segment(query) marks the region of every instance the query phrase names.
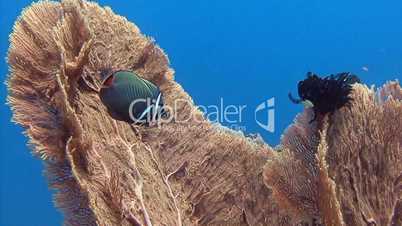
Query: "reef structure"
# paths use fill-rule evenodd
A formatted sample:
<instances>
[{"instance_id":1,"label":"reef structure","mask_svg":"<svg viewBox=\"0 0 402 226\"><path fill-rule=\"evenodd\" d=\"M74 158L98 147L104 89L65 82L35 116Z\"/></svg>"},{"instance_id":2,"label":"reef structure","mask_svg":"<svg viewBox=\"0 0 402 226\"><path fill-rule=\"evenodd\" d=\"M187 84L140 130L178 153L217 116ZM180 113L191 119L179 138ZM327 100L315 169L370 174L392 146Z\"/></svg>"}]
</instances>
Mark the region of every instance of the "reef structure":
<instances>
[{"instance_id":1,"label":"reef structure","mask_svg":"<svg viewBox=\"0 0 402 226\"><path fill-rule=\"evenodd\" d=\"M330 119L323 118L323 128L317 129L316 122L309 124L306 118L313 113L308 110L301 114L282 137L281 152L274 151L271 147L210 123L194 105L191 98L175 80L167 57L152 39L141 34L139 28L122 17L114 14L110 8L102 8L98 4L81 0L64 0L60 2L40 1L27 8L16 22L10 41L8 60L10 68L8 101L14 113L13 120L24 127L34 154L44 160L50 187L56 189L55 204L63 211L66 225L280 225L287 226L314 219L328 225L399 225L402 220L401 186L402 92L398 82L390 82L376 92L363 85L354 86L351 107L338 109ZM173 122L154 127L133 126L113 119L99 99L98 91L102 81L99 75L104 68L131 70L159 87L164 96L164 104L171 107L176 99L183 99L174 107L177 122L190 118L185 124Z\"/></svg>"}]
</instances>

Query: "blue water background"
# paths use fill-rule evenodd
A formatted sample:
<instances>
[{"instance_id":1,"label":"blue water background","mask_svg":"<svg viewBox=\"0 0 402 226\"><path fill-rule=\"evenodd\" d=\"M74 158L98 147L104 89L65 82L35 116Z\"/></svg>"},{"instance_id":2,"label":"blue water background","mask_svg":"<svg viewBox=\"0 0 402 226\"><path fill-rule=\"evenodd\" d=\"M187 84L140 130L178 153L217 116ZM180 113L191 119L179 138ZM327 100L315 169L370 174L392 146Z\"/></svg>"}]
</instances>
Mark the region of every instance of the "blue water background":
<instances>
[{"instance_id":1,"label":"blue water background","mask_svg":"<svg viewBox=\"0 0 402 226\"><path fill-rule=\"evenodd\" d=\"M109 5L117 13L126 17L138 25L144 34L154 37L169 56L172 66L176 72L176 79L193 98L196 104L205 105L219 104L220 98L224 98L224 104L247 105L247 110L239 127L247 133L260 133L267 142L275 146L279 141L280 135L302 108L288 102L287 94L290 90L296 95L296 83L304 77L307 70L323 74L348 71L358 74L365 83L379 85L388 80L401 78L402 66L402 1L393 0L385 1L357 0L353 1L341 0L335 1L303 0L265 0L243 1L189 0L153 1L137 0L100 0L100 5ZM61 225L63 215L54 208L46 180L42 174L42 163L31 155L26 145L27 141L20 127L10 122L11 114L9 107L5 105L6 89L2 84L0 88L1 138L0 167L0 226L48 226ZM29 5L31 1L24 0L0 1L0 80L4 82L8 70L5 60L8 44L8 36L15 20L23 8ZM253 110L260 102L275 97L276 129L273 134L262 129L255 123Z\"/></svg>"}]
</instances>

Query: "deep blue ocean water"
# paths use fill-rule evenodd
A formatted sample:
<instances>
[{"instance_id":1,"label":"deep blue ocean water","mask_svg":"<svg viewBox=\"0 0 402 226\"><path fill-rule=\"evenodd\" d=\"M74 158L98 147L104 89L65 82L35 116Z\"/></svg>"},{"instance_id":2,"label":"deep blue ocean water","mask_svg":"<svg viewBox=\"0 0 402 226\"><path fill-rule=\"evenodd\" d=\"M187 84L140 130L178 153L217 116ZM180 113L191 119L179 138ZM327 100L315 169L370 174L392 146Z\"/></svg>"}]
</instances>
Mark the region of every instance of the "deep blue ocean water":
<instances>
[{"instance_id":1,"label":"deep blue ocean water","mask_svg":"<svg viewBox=\"0 0 402 226\"><path fill-rule=\"evenodd\" d=\"M241 122L235 123L235 127L249 133L260 133L265 140L273 146L278 143L282 132L290 124L297 113L301 111L303 107L293 105L286 96L290 90L295 96L297 81L304 79L306 72L311 71L321 74L327 74L348 71L358 74L365 83L379 85L390 79L402 78L402 2L397 0L382 1L344 0L333 1L271 0L242 1L188 0L155 1L135 0L100 0L100 5L108 5L117 13L136 23L143 33L153 37L169 56L172 66L176 72L176 79L193 98L196 104L205 106L219 104L222 97L225 105L246 105L248 110L244 114ZM26 145L27 140L20 127L10 122L11 114L9 107L5 105L6 89L3 83L0 87L1 137L0 168L0 226L48 226L61 225L62 215L53 207L51 193L48 189L46 180L42 175L42 163L31 155ZM29 5L31 1L25 0L16 0L12 1L0 0L0 80L4 82L8 70L5 60L8 47L8 36L15 20L23 8ZM268 132L256 124L254 117L254 110L257 105L270 98L275 98L275 132ZM233 124L222 122L225 126L233 126Z\"/></svg>"}]
</instances>

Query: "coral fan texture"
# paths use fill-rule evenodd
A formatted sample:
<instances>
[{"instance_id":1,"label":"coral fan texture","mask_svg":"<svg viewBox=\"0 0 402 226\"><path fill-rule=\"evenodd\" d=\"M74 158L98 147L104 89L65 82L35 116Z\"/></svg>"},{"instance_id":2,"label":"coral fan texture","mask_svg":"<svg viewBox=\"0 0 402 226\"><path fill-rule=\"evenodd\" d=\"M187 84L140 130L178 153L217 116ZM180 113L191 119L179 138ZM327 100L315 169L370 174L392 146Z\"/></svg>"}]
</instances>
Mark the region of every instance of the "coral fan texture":
<instances>
[{"instance_id":1,"label":"coral fan texture","mask_svg":"<svg viewBox=\"0 0 402 226\"><path fill-rule=\"evenodd\" d=\"M328 225L401 225L402 161L402 91L398 83L390 82L376 92L362 85L355 85L353 93L353 105L349 108L343 108L319 121L309 124L310 110L301 114L283 136L280 151L208 122L193 104L190 96L176 83L166 55L151 39L141 34L139 29L123 17L115 15L110 8L103 8L94 3L81 0L64 0L60 2L42 1L26 9L16 23L10 39L11 44L8 57L10 68L8 100L14 112L14 120L25 128L34 153L45 162L50 187L56 188L55 203L65 214L65 225L281 225L296 225L303 221L316 221ZM182 99L171 114L176 115L176 121L194 116L184 124L175 122L149 127L134 126L112 119L99 100L100 72L106 68L131 70L160 86L168 106L178 99Z\"/></svg>"},{"instance_id":2,"label":"coral fan texture","mask_svg":"<svg viewBox=\"0 0 402 226\"><path fill-rule=\"evenodd\" d=\"M319 122L312 124L306 123L313 113L306 111L297 117L295 123L289 127L282 139L282 151L275 153L275 157L269 160L265 166L264 179L267 185L273 189L273 193L278 203L284 208L292 211L292 215L297 218L312 217L320 220L325 225L400 225L402 173L402 109L401 88L397 82L389 82L376 92L360 84L354 85L352 95L353 103L350 108L345 107Z\"/></svg>"}]
</instances>

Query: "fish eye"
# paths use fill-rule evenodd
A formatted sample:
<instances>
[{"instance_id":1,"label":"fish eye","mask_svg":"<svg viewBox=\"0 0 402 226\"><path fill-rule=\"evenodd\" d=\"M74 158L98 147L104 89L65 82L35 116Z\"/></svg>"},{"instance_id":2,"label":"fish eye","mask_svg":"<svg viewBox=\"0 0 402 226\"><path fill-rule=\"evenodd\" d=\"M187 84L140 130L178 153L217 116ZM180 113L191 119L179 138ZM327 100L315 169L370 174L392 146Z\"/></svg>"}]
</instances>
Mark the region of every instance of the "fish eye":
<instances>
[{"instance_id":1,"label":"fish eye","mask_svg":"<svg viewBox=\"0 0 402 226\"><path fill-rule=\"evenodd\" d=\"M114 77L114 74L112 74L108 76L103 82L103 86L106 87L110 87L112 85Z\"/></svg>"}]
</instances>

